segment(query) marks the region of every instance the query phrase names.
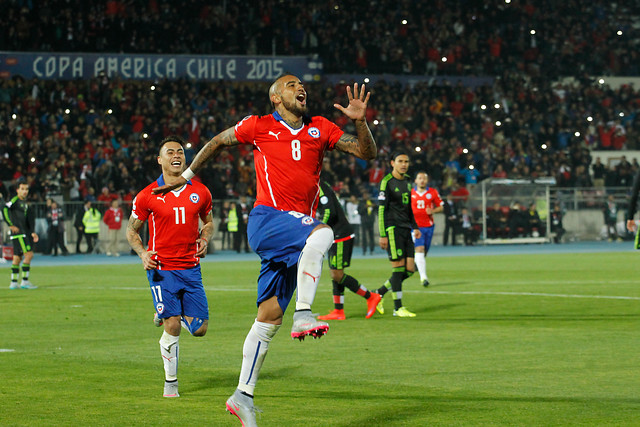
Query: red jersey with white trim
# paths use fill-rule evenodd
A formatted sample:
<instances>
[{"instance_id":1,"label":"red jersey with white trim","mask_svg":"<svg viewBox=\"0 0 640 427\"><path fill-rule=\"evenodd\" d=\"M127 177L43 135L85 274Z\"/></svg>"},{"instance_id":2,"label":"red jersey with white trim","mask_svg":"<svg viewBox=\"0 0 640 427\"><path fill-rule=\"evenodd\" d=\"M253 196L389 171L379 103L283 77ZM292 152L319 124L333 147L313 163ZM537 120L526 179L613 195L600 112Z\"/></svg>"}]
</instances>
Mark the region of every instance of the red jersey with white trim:
<instances>
[{"instance_id":1,"label":"red jersey with white trim","mask_svg":"<svg viewBox=\"0 0 640 427\"><path fill-rule=\"evenodd\" d=\"M199 264L199 259L196 255L197 247L196 241L199 237L199 219L204 220L212 209L212 196L208 189L202 184L196 181L190 181L180 189L169 192L163 195L152 194L152 189L165 184L162 174L158 179L138 193L133 201L132 216L137 219L143 221L148 220L149 230L148 250L157 252L154 258L158 263L158 270L179 270L191 268Z\"/></svg>"},{"instance_id":2,"label":"red jersey with white trim","mask_svg":"<svg viewBox=\"0 0 640 427\"><path fill-rule=\"evenodd\" d=\"M318 202L319 186L319 177L325 152L333 149L344 132L336 125L323 117L317 116L312 117L311 121L298 129L291 128L278 113L263 116L247 116L235 125L235 136L240 143L253 144L254 161L257 179L257 196L255 205L263 205L286 211L292 210L314 217Z\"/></svg>"},{"instance_id":3,"label":"red jersey with white trim","mask_svg":"<svg viewBox=\"0 0 640 427\"><path fill-rule=\"evenodd\" d=\"M438 192L435 188L428 187L424 193L419 193L416 189L412 189L411 194L411 201L412 209L417 225L421 228L434 226L433 215L427 214L426 209L429 208L434 209L444 204Z\"/></svg>"}]
</instances>

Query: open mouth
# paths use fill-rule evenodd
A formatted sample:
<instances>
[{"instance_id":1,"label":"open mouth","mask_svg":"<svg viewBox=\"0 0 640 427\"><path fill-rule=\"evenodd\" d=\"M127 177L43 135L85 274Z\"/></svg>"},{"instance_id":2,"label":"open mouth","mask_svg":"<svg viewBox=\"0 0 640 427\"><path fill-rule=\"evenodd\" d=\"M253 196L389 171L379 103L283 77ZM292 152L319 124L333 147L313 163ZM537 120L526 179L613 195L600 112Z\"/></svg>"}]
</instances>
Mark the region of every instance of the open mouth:
<instances>
[{"instance_id":1,"label":"open mouth","mask_svg":"<svg viewBox=\"0 0 640 427\"><path fill-rule=\"evenodd\" d=\"M171 165L177 167L181 166L182 164L182 162L180 161L175 161L171 162Z\"/></svg>"},{"instance_id":2,"label":"open mouth","mask_svg":"<svg viewBox=\"0 0 640 427\"><path fill-rule=\"evenodd\" d=\"M306 103L306 94L302 93L301 93L297 95L296 99L303 105L307 104Z\"/></svg>"}]
</instances>

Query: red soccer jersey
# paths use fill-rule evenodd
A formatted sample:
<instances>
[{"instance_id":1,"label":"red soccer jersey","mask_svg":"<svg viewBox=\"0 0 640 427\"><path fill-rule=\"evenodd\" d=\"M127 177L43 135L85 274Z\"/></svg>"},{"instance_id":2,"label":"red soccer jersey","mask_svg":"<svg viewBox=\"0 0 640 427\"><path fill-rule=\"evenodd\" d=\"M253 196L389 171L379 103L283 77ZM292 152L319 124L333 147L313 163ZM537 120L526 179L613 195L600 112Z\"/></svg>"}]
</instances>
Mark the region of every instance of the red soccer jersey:
<instances>
[{"instance_id":1,"label":"red soccer jersey","mask_svg":"<svg viewBox=\"0 0 640 427\"><path fill-rule=\"evenodd\" d=\"M255 205L265 205L284 211L293 210L314 217L318 201L319 185L319 177L325 152L334 148L343 132L337 125L322 117L316 116L307 124L298 129L292 129L277 112L266 116L247 116L235 125L235 136L240 143L253 144L254 160L257 179L257 196Z\"/></svg>"},{"instance_id":2,"label":"red soccer jersey","mask_svg":"<svg viewBox=\"0 0 640 427\"><path fill-rule=\"evenodd\" d=\"M428 187L424 193L420 194L416 189L412 189L411 196L411 201L413 213L417 224L419 228L430 227L434 225L433 216L426 213L426 209L429 208L434 209L444 204L438 192L435 188Z\"/></svg>"},{"instance_id":3,"label":"red soccer jersey","mask_svg":"<svg viewBox=\"0 0 640 427\"><path fill-rule=\"evenodd\" d=\"M138 193L133 202L132 213L133 217L142 221L149 220L149 235L148 250L157 252L154 258L158 263L158 270L180 270L194 267L199 264L199 259L196 255L197 247L196 241L199 237L199 219L205 219L212 209L212 196L208 189L201 183L194 181L190 181L181 189L162 195L151 194L152 189L166 184L162 175L157 180Z\"/></svg>"}]
</instances>

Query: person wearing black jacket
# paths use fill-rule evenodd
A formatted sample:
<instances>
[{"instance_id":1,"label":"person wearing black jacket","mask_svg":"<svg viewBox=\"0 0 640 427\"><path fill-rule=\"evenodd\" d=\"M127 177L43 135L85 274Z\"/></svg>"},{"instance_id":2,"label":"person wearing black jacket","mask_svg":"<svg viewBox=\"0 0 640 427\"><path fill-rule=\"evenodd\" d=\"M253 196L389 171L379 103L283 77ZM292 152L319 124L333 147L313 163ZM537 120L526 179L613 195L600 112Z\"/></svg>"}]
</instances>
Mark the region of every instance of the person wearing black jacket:
<instances>
[{"instance_id":1,"label":"person wearing black jacket","mask_svg":"<svg viewBox=\"0 0 640 427\"><path fill-rule=\"evenodd\" d=\"M375 247L374 234L374 226L376 218L376 212L377 208L375 202L371 200L368 192L364 192L361 200L358 206L358 212L361 218L362 249L362 254L365 255L368 248L370 254L372 255Z\"/></svg>"},{"instance_id":2,"label":"person wearing black jacket","mask_svg":"<svg viewBox=\"0 0 640 427\"><path fill-rule=\"evenodd\" d=\"M637 206L638 198L640 191L640 170L636 175L634 179L633 186L631 192L631 197L628 208L626 217L627 221L627 228L629 231L634 233L638 231L636 235L634 245L635 249L640 249L640 232L634 220L634 217L637 210Z\"/></svg>"},{"instance_id":3,"label":"person wearing black jacket","mask_svg":"<svg viewBox=\"0 0 640 427\"><path fill-rule=\"evenodd\" d=\"M456 238L460 224L459 218L458 207L456 202L451 194L449 194L446 199L443 210L445 218L445 227L443 235L443 244L445 247L448 243L449 238L449 234L451 234L451 242L452 246L456 246Z\"/></svg>"},{"instance_id":4,"label":"person wearing black jacket","mask_svg":"<svg viewBox=\"0 0 640 427\"><path fill-rule=\"evenodd\" d=\"M74 227L77 232L76 249L76 253L78 254L82 253L80 249L80 245L82 241L83 237L84 237L88 244L88 240L84 232L84 228L83 219L85 213L88 209L90 205L90 201L85 201L85 203L79 207L75 215L74 222Z\"/></svg>"},{"instance_id":5,"label":"person wearing black jacket","mask_svg":"<svg viewBox=\"0 0 640 427\"><path fill-rule=\"evenodd\" d=\"M334 242L328 252L328 258L333 287L333 299L335 309L326 315L317 317L321 320L342 320L346 318L344 311L344 293L345 287L366 299L368 308L365 318L370 318L374 313L381 296L374 292L371 292L353 277L344 273L344 269L350 265L355 235L353 227L348 221L345 212L331 187L325 182L321 180L317 213L320 220L331 227L334 233Z\"/></svg>"},{"instance_id":6,"label":"person wearing black jacket","mask_svg":"<svg viewBox=\"0 0 640 427\"><path fill-rule=\"evenodd\" d=\"M53 253L53 257L58 255L58 247L64 256L68 255L68 251L64 243L64 214L62 209L58 207L56 202L52 200L51 206L46 215L48 226L48 239L50 243L50 247Z\"/></svg>"}]
</instances>

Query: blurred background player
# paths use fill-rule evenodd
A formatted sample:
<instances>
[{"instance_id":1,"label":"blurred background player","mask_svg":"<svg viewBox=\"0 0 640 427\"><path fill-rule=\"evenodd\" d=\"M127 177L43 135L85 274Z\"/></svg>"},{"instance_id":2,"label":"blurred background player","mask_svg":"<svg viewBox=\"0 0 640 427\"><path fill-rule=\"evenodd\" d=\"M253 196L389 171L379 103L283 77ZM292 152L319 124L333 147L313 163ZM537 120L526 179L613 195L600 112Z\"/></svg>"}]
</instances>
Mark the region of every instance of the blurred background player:
<instances>
[{"instance_id":1,"label":"blurred background player","mask_svg":"<svg viewBox=\"0 0 640 427\"><path fill-rule=\"evenodd\" d=\"M381 248L387 251L392 267L392 275L377 292L383 297L391 288L394 301L394 316L403 317L415 317L414 313L405 308L402 303L402 282L413 274L415 270L414 256L415 250L412 238L417 239L421 238L421 233L416 223L411 206L411 185L407 173L409 166L409 156L402 153L395 153L391 159L392 172L385 176L380 183L379 202L379 230L380 236L379 243ZM384 314L383 300L376 306L379 313Z\"/></svg>"},{"instance_id":2,"label":"blurred background player","mask_svg":"<svg viewBox=\"0 0 640 427\"><path fill-rule=\"evenodd\" d=\"M245 427L256 425L253 392L270 342L282 324L282 318L297 286L296 310L293 316L292 337L302 340L306 336L320 337L328 331L328 324L314 318L311 309L322 269L323 257L333 242L333 233L330 227L315 220L320 172L326 150L336 149L368 161L376 157L377 147L366 121L366 109L370 94L356 83L353 88L347 87L348 106L333 105L355 124L357 136L344 133L338 126L323 117L307 115L307 93L301 81L295 76L288 74L278 78L269 88L269 99L275 111L267 116L249 116L211 139L198 153L180 181L155 191L161 193L181 185L198 171L207 160L216 156L226 147L241 144L253 144L254 163L257 180L257 198L249 217L248 230L250 247L261 257L261 269L258 281L258 314L244 342L242 364L238 387L226 404L227 410L238 417Z\"/></svg>"},{"instance_id":3,"label":"blurred background player","mask_svg":"<svg viewBox=\"0 0 640 427\"><path fill-rule=\"evenodd\" d=\"M178 136L169 136L162 141L157 161L162 166L162 176L138 193L134 201L126 233L130 245L140 258L147 273L155 308L154 323L158 326L164 325L164 331L159 342L165 370L165 382L163 396L168 398L179 397L177 374L181 325L194 336L205 336L208 326L208 305L201 274L200 259L207 253L208 243L213 233L212 210L212 198L208 189L200 182L180 180L181 184L177 189L162 195L151 194L153 188L176 182L185 168L184 142ZM149 248L145 249L138 231L149 218ZM203 223L199 232L200 219Z\"/></svg>"},{"instance_id":4,"label":"blurred background player","mask_svg":"<svg viewBox=\"0 0 640 427\"><path fill-rule=\"evenodd\" d=\"M34 255L33 248L34 243L38 242L39 238L35 231L35 217L32 213L27 202L27 197L29 193L29 188L28 184L21 181L18 185L15 196L8 201L3 209L3 215L4 219L9 226L11 234L10 238L13 242L13 260L12 265L10 289L34 289L38 288L29 281L30 265ZM20 264L22 261L22 282L18 285L18 279L20 275Z\"/></svg>"},{"instance_id":5,"label":"blurred background player","mask_svg":"<svg viewBox=\"0 0 640 427\"><path fill-rule=\"evenodd\" d=\"M344 293L345 287L366 299L367 303L367 312L365 317L369 318L374 314L377 305L381 298L377 293L369 291L352 276L344 273L344 269L350 266L355 237L354 228L347 219L344 211L332 188L326 182L320 181L320 188L318 210L318 217L326 224L332 228L334 235L334 241L328 252L328 259L333 288L333 298L335 309L326 315L317 317L321 320L345 320L344 305Z\"/></svg>"},{"instance_id":6,"label":"blurred background player","mask_svg":"<svg viewBox=\"0 0 640 427\"><path fill-rule=\"evenodd\" d=\"M108 234L106 254L108 256L112 256L119 257L120 230L122 226L123 218L124 214L122 208L120 208L120 199L113 199L110 204L111 204L110 208L104 213L103 222L108 226Z\"/></svg>"},{"instance_id":7,"label":"blurred background player","mask_svg":"<svg viewBox=\"0 0 640 427\"><path fill-rule=\"evenodd\" d=\"M444 204L438 192L435 188L428 186L429 179L426 172L418 172L415 180L416 188L411 191L411 205L413 214L421 235L419 238L414 239L415 251L415 263L417 267L422 285L426 288L429 284L426 266L426 257L430 247L434 231L434 227L433 214L442 212Z\"/></svg>"}]
</instances>

